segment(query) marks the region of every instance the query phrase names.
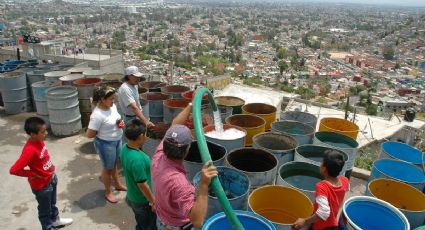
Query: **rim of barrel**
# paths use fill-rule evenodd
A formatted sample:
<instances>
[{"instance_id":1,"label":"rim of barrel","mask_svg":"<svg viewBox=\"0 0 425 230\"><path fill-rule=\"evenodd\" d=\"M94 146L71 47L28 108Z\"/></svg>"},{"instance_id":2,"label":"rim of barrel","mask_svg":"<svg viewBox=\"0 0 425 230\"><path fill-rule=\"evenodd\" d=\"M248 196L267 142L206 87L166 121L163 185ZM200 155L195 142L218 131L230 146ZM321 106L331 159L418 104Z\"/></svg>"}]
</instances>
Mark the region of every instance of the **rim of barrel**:
<instances>
[{"instance_id":1,"label":"rim of barrel","mask_svg":"<svg viewBox=\"0 0 425 230\"><path fill-rule=\"evenodd\" d=\"M273 222L258 214L257 213L243 210L233 210L237 217L238 216L244 216L251 219L254 218L258 218L265 226L269 227L270 230L276 230L276 228L273 223ZM220 221L218 220L227 218L225 213L224 212L220 212L213 215L207 219L202 227L202 230L206 230L211 227L211 225L215 224L214 220L215 221Z\"/></svg>"},{"instance_id":2,"label":"rim of barrel","mask_svg":"<svg viewBox=\"0 0 425 230\"><path fill-rule=\"evenodd\" d=\"M211 159L213 163L223 159L224 160L228 154L227 150L223 145L210 141L206 141L207 145L207 147L210 145L214 146L224 151L223 155L218 158L219 159ZM183 160L185 162L195 163L196 164L202 165L205 163L202 163L201 154L199 154L200 158L199 157L200 162L193 161L187 160L186 159L190 154L190 150L189 151L189 152L185 157ZM199 149L199 148L197 144L197 140L193 140L190 145L190 147L191 149L192 145L197 146L195 147ZM210 157L212 158L212 156ZM209 148L208 149L209 151Z\"/></svg>"},{"instance_id":3,"label":"rim of barrel","mask_svg":"<svg viewBox=\"0 0 425 230\"><path fill-rule=\"evenodd\" d=\"M184 108L192 101L185 99L170 98L163 101L164 106L168 107L169 108ZM183 106L170 105L172 103L176 102L174 103L180 103L179 105L181 104Z\"/></svg>"},{"instance_id":4,"label":"rim of barrel","mask_svg":"<svg viewBox=\"0 0 425 230\"><path fill-rule=\"evenodd\" d=\"M265 126L266 122L263 118L254 114L235 114L230 116L225 119L225 123L230 124L229 120L230 121L232 119L236 119L236 117L240 117L240 119L243 119L242 116L245 116L245 118L249 116L254 118L258 121L260 121L261 119L262 124L256 126L246 127L233 124L230 125L233 125L238 126L243 128L250 129L261 128L259 127Z\"/></svg>"},{"instance_id":5,"label":"rim of barrel","mask_svg":"<svg viewBox=\"0 0 425 230\"><path fill-rule=\"evenodd\" d=\"M410 184L420 184L425 183L425 173L419 168L412 164L406 162L393 159L382 159L375 161L372 166L372 171L374 167L378 172L386 176L402 182ZM393 176L389 175L388 174L383 172L382 170L375 166L376 163L380 163L383 162L392 162L396 164L402 164L418 171L422 173L423 177L422 176L422 181L407 181L404 179L397 178L393 178Z\"/></svg>"},{"instance_id":6,"label":"rim of barrel","mask_svg":"<svg viewBox=\"0 0 425 230\"><path fill-rule=\"evenodd\" d=\"M242 106L247 102L241 98L233 96L218 96L213 98L215 99L217 105L234 106ZM240 102L242 103L229 105L227 104L222 104L224 103L219 101L222 100L226 100L228 99L232 99Z\"/></svg>"},{"instance_id":7,"label":"rim of barrel","mask_svg":"<svg viewBox=\"0 0 425 230\"><path fill-rule=\"evenodd\" d=\"M65 76L71 74L70 72L66 71L50 71L43 74L45 75L43 76L48 77L60 77Z\"/></svg>"},{"instance_id":8,"label":"rim of barrel","mask_svg":"<svg viewBox=\"0 0 425 230\"><path fill-rule=\"evenodd\" d=\"M230 124L223 124L223 126L224 130L228 129L224 127L233 128L234 128L240 131L243 131L245 134L244 138L245 136L246 138L247 132L243 127L242 129L242 127ZM206 133L208 132L215 131L215 125L211 124L213 125L208 125L204 127L204 132L207 137ZM208 138L216 139L219 140L223 140L221 139L215 138L208 136ZM235 140L237 139L231 139L233 140L228 140L230 141Z\"/></svg>"},{"instance_id":9,"label":"rim of barrel","mask_svg":"<svg viewBox=\"0 0 425 230\"><path fill-rule=\"evenodd\" d=\"M170 86L165 86L161 87L161 92L166 93L172 94L185 92L190 90L190 88L186 86L180 85L168 85Z\"/></svg>"},{"instance_id":10,"label":"rim of barrel","mask_svg":"<svg viewBox=\"0 0 425 230\"><path fill-rule=\"evenodd\" d=\"M165 100L170 98L170 95L164 94L160 92L148 92L140 94L142 98L148 101L160 101ZM151 97L154 97L154 99L149 98Z\"/></svg>"},{"instance_id":11,"label":"rim of barrel","mask_svg":"<svg viewBox=\"0 0 425 230\"><path fill-rule=\"evenodd\" d=\"M23 71L17 70L19 71L14 71L2 73L0 76L2 78L10 78L23 75L24 73Z\"/></svg>"},{"instance_id":12,"label":"rim of barrel","mask_svg":"<svg viewBox=\"0 0 425 230\"><path fill-rule=\"evenodd\" d=\"M312 118L316 118L314 119L318 120L318 117L313 114L307 112L297 111L285 111L281 114L283 115L284 114L302 114L306 116L308 116ZM292 120L295 121L297 120Z\"/></svg>"},{"instance_id":13,"label":"rim of barrel","mask_svg":"<svg viewBox=\"0 0 425 230\"><path fill-rule=\"evenodd\" d=\"M248 176L245 174L233 168L228 167L224 166L215 166L217 169L218 172L220 169L224 169L236 172L241 175L247 180L248 184L248 188L243 194L239 195L236 197L232 198L228 198L229 201L239 199L239 198L248 194L251 186L251 181L250 181ZM200 172L197 172L193 178L193 182L194 182L196 177L201 174L201 170ZM208 192L208 197L213 199L218 200L217 196L211 196ZM218 175L217 177L219 177Z\"/></svg>"},{"instance_id":14,"label":"rim of barrel","mask_svg":"<svg viewBox=\"0 0 425 230\"><path fill-rule=\"evenodd\" d=\"M341 132L351 133L352 132L359 132L359 126L353 122L340 118L329 117L325 117L320 120L320 125L322 125L329 129L334 130ZM326 124L328 122L333 120L336 120L343 123L346 127L351 128L356 128L352 130L340 130L330 127Z\"/></svg>"},{"instance_id":15,"label":"rim of barrel","mask_svg":"<svg viewBox=\"0 0 425 230\"><path fill-rule=\"evenodd\" d=\"M225 157L225 162L226 162L233 167L233 168L242 172L249 173L260 173L257 171L247 171L240 169L237 168L228 160L230 156L234 155L236 151L237 152L238 152L242 150L250 151L251 150L260 151L267 154L269 156L274 160L274 166L268 170L262 171L260 172L270 172L274 170L279 165L279 161L275 155L268 151L264 149L251 147L240 147L242 148L238 148L234 149L228 153L227 154Z\"/></svg>"},{"instance_id":16,"label":"rim of barrel","mask_svg":"<svg viewBox=\"0 0 425 230\"><path fill-rule=\"evenodd\" d=\"M395 207L389 203L387 202L374 197L366 196L355 196L348 198L343 204L342 210L344 215L347 219L347 221L357 229L362 229L352 221L347 213L346 208L347 210L347 206L354 202L372 202L377 204L382 207L382 206L395 212L396 212L397 216L406 224L406 229L410 229L410 224L405 215L399 210ZM391 207L393 208L391 210L390 206Z\"/></svg>"},{"instance_id":17,"label":"rim of barrel","mask_svg":"<svg viewBox=\"0 0 425 230\"><path fill-rule=\"evenodd\" d=\"M319 173L317 174L321 176L321 180L325 179L324 178L320 173L320 166L308 162L296 161L290 161L292 162L287 162L281 165L278 169L278 178L279 178L284 181L287 181L281 176L281 172L283 168L283 167L287 167L291 165L302 165L311 167L318 168L319 172ZM311 193L316 191L314 189L312 190L303 189L295 186L287 182L286 182L289 186L297 190L305 191ZM304 169L303 172L312 172L309 167L308 171Z\"/></svg>"},{"instance_id":18,"label":"rim of barrel","mask_svg":"<svg viewBox=\"0 0 425 230\"><path fill-rule=\"evenodd\" d=\"M298 146L295 149L296 153L300 154L303 157L307 159L310 159L303 154L305 153L301 153L297 150L305 148L322 149L330 149L336 151L341 154L342 154L345 159L344 161L345 163L350 160L350 158L347 153L339 149L334 148L330 146L326 146L311 144L306 144ZM320 163L319 161L318 163Z\"/></svg>"},{"instance_id":19,"label":"rim of barrel","mask_svg":"<svg viewBox=\"0 0 425 230\"><path fill-rule=\"evenodd\" d=\"M298 145L298 141L293 137L287 134L275 132L262 132L264 133L259 133L253 136L252 138L253 144L254 142L259 143L255 141L259 138L271 136L277 136L284 137L290 139L292 143L295 147L286 149L272 149L265 147L261 146L261 148L266 149L272 151L281 151L279 150L288 151L292 151L296 149Z\"/></svg>"},{"instance_id":20,"label":"rim of barrel","mask_svg":"<svg viewBox=\"0 0 425 230\"><path fill-rule=\"evenodd\" d=\"M282 121L275 121L271 123L271 127L272 131L279 132L287 133L296 136L301 136L310 135L315 133L315 128L309 125L298 121L292 120L284 120ZM296 124L300 126L304 127L310 131L310 132L305 133L301 134L294 133L290 133L282 130L282 131L276 129L275 126L276 126L282 123L291 123Z\"/></svg>"},{"instance_id":21,"label":"rim of barrel","mask_svg":"<svg viewBox=\"0 0 425 230\"><path fill-rule=\"evenodd\" d=\"M193 95L195 91L193 90L188 90L183 92L182 91L181 96L186 99L191 100L193 99L194 95ZM202 101L204 102L208 100L208 95L206 94L205 93L202 97ZM189 96L190 93L190 98Z\"/></svg>"},{"instance_id":22,"label":"rim of barrel","mask_svg":"<svg viewBox=\"0 0 425 230\"><path fill-rule=\"evenodd\" d=\"M321 142L325 143L326 145L330 145L321 140L320 136L325 135L323 134L338 136L342 138L342 139L350 142L349 144L353 147L349 148L345 148L341 147L337 147L341 149L346 149L357 148L359 145L359 143L351 137L341 133L329 131L319 131L314 133L314 137L315 137Z\"/></svg>"},{"instance_id":23,"label":"rim of barrel","mask_svg":"<svg viewBox=\"0 0 425 230\"><path fill-rule=\"evenodd\" d=\"M380 181L384 181L394 183L405 188L407 188L411 190L418 195L423 197L423 200L425 200L425 194L414 187L410 185L403 182L388 178L376 178L366 185L369 192L373 195L373 197L383 200L379 197L375 195L370 187L371 185L375 183L379 183ZM392 205L398 209L413 213L417 213L424 212L425 210L425 206L422 210L418 210L418 211L406 209L402 207L397 207L396 205ZM387 202L391 204L389 201L385 201Z\"/></svg>"},{"instance_id":24,"label":"rim of barrel","mask_svg":"<svg viewBox=\"0 0 425 230\"><path fill-rule=\"evenodd\" d=\"M314 209L314 207L308 196L306 195L302 192L292 187L289 187L281 185L265 185L255 189L249 194L248 201L248 206L250 210L259 215L261 215L255 212L251 205L251 196L257 193L262 191L260 190L272 189L285 190L289 190L292 192L294 192L305 199L310 205L312 212ZM289 224L277 222L270 220L266 219L269 221L273 223L273 224L282 225L291 225L291 223Z\"/></svg>"},{"instance_id":25,"label":"rim of barrel","mask_svg":"<svg viewBox=\"0 0 425 230\"><path fill-rule=\"evenodd\" d=\"M53 83L46 81L39 81L34 83L30 86L33 87L37 88L41 87L39 88L44 87L49 87L53 85Z\"/></svg>"},{"instance_id":26,"label":"rim of barrel","mask_svg":"<svg viewBox=\"0 0 425 230\"><path fill-rule=\"evenodd\" d=\"M84 78L80 79L73 81L73 84L78 87L79 86L88 86L100 84L102 80L98 78Z\"/></svg>"},{"instance_id":27,"label":"rim of barrel","mask_svg":"<svg viewBox=\"0 0 425 230\"><path fill-rule=\"evenodd\" d=\"M78 92L76 87L72 86L55 86L50 88L45 91L46 96L49 97L56 98L54 97L58 95L56 94L51 94L55 91L61 90L65 90L67 91L66 96L71 95L77 92Z\"/></svg>"},{"instance_id":28,"label":"rim of barrel","mask_svg":"<svg viewBox=\"0 0 425 230\"><path fill-rule=\"evenodd\" d=\"M425 162L425 154L418 149L414 147L404 143L393 141L387 141L381 144L381 150L393 158L398 160L403 161L410 163L417 164L421 164ZM403 148L406 148L410 150L408 151L413 151L419 155L423 159L418 159L418 161L409 161L405 159L401 159L397 156L394 156L394 151L388 151L387 152L388 148L387 149L386 145L392 145L396 144L395 145L403 146ZM389 148L389 150L391 150L391 148Z\"/></svg>"},{"instance_id":29,"label":"rim of barrel","mask_svg":"<svg viewBox=\"0 0 425 230\"><path fill-rule=\"evenodd\" d=\"M68 74L70 75L66 75L59 78L60 81L73 81L84 78L84 75L80 74Z\"/></svg>"},{"instance_id":30,"label":"rim of barrel","mask_svg":"<svg viewBox=\"0 0 425 230\"><path fill-rule=\"evenodd\" d=\"M270 115L277 112L277 108L274 106L269 104L263 103L247 103L249 104L244 104L242 107L242 111L250 114L263 115ZM249 111L246 109L253 109L251 108L257 109L255 108L259 106L261 106L271 110L271 112L267 113L258 113L253 111Z\"/></svg>"},{"instance_id":31,"label":"rim of barrel","mask_svg":"<svg viewBox=\"0 0 425 230\"><path fill-rule=\"evenodd\" d=\"M142 81L144 82L140 82L139 85L140 86L144 88L153 89L160 88L167 85L166 84L166 83L159 81Z\"/></svg>"}]
</instances>

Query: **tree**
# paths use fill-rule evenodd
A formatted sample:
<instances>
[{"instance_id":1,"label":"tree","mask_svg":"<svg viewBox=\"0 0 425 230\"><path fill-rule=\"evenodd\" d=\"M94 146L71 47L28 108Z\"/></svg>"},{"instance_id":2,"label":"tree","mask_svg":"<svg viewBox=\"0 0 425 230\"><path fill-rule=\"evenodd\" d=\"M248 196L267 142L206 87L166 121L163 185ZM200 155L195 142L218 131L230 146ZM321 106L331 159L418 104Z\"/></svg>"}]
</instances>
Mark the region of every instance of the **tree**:
<instances>
[{"instance_id":1,"label":"tree","mask_svg":"<svg viewBox=\"0 0 425 230\"><path fill-rule=\"evenodd\" d=\"M366 108L366 113L369 115L375 115L373 116L377 115L377 112L378 106L374 104L369 104Z\"/></svg>"},{"instance_id":2,"label":"tree","mask_svg":"<svg viewBox=\"0 0 425 230\"><path fill-rule=\"evenodd\" d=\"M286 57L286 52L288 51L284 48L279 48L277 52L277 57L280 59L282 59Z\"/></svg>"},{"instance_id":3,"label":"tree","mask_svg":"<svg viewBox=\"0 0 425 230\"><path fill-rule=\"evenodd\" d=\"M287 70L289 66L288 65L286 61L284 60L280 60L278 64L281 76L283 73L283 72Z\"/></svg>"},{"instance_id":4,"label":"tree","mask_svg":"<svg viewBox=\"0 0 425 230\"><path fill-rule=\"evenodd\" d=\"M390 46L386 46L383 51L383 55L385 59L390 60L392 60L394 57L395 52L394 48Z\"/></svg>"}]
</instances>

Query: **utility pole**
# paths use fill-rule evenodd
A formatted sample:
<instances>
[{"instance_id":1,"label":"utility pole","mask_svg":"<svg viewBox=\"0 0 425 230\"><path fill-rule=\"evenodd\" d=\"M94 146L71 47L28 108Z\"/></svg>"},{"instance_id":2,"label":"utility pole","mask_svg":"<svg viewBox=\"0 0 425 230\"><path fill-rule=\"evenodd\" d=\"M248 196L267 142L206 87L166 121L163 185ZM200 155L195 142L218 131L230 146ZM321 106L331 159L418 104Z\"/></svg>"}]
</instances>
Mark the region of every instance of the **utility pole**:
<instances>
[{"instance_id":1,"label":"utility pole","mask_svg":"<svg viewBox=\"0 0 425 230\"><path fill-rule=\"evenodd\" d=\"M349 119L348 118L348 114L349 102L349 95L347 98L345 109L345 120Z\"/></svg>"}]
</instances>

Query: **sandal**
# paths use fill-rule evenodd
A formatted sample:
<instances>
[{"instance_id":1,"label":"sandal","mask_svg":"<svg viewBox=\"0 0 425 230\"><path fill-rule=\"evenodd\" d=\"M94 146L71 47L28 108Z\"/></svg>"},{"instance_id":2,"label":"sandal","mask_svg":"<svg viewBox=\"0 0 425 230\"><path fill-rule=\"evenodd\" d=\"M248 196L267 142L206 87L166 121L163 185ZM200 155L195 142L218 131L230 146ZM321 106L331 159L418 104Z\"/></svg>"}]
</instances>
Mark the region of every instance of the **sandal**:
<instances>
[{"instance_id":1,"label":"sandal","mask_svg":"<svg viewBox=\"0 0 425 230\"><path fill-rule=\"evenodd\" d=\"M113 204L118 203L118 201L113 195L112 198L109 198L106 194L105 197L105 199L109 202Z\"/></svg>"}]
</instances>

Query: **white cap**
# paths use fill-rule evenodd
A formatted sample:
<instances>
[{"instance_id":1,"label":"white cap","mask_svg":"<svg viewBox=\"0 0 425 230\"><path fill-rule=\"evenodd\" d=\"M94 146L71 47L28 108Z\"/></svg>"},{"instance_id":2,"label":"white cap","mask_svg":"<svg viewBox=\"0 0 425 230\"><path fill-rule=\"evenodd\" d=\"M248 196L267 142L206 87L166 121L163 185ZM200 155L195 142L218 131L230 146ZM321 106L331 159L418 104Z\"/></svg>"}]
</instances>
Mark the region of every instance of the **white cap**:
<instances>
[{"instance_id":1,"label":"white cap","mask_svg":"<svg viewBox=\"0 0 425 230\"><path fill-rule=\"evenodd\" d=\"M125 74L126 76L131 75L138 77L142 77L142 73L140 73L138 67L134 66L129 66L131 67L127 67L125 70Z\"/></svg>"}]
</instances>

